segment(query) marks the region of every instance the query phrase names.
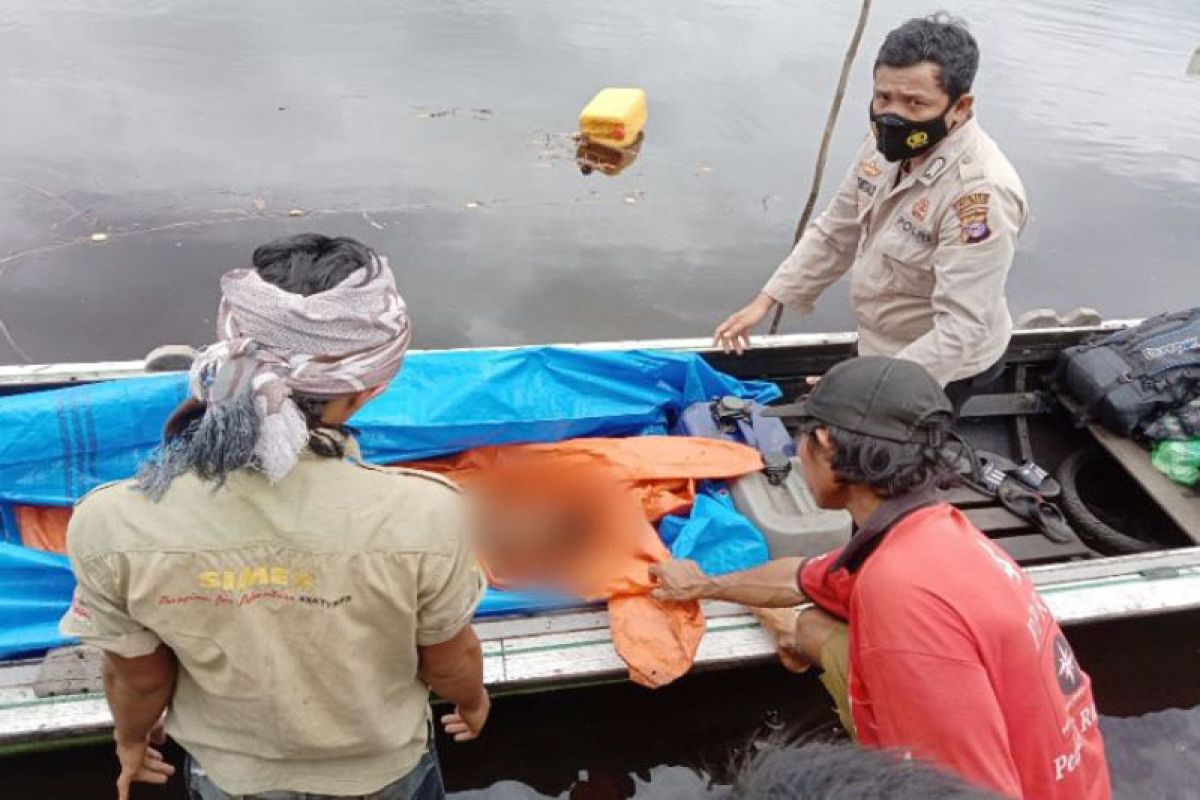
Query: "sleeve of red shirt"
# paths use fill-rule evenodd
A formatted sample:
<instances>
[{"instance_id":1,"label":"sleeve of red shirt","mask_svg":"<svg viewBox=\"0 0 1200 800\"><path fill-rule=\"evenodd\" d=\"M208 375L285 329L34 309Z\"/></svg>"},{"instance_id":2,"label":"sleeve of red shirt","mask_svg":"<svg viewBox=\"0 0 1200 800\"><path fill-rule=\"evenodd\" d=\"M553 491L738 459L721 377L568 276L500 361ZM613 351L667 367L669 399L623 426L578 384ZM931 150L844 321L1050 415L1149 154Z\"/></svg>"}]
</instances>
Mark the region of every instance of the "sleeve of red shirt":
<instances>
[{"instance_id":1,"label":"sleeve of red shirt","mask_svg":"<svg viewBox=\"0 0 1200 800\"><path fill-rule=\"evenodd\" d=\"M869 674L864 676L881 743L886 746L902 746L914 756L951 771L978 785L989 788L1007 797L1021 797L1021 786L1018 772L1010 753L1010 744L1006 725L986 672L981 664L929 654L877 649L862 654L871 665Z\"/></svg>"},{"instance_id":2,"label":"sleeve of red shirt","mask_svg":"<svg viewBox=\"0 0 1200 800\"><path fill-rule=\"evenodd\" d=\"M845 569L831 571L830 567L842 550L839 549L826 554L808 559L802 564L797 577L799 589L807 598L827 612L844 620L849 618L849 604L850 590L853 582L851 574Z\"/></svg>"}]
</instances>

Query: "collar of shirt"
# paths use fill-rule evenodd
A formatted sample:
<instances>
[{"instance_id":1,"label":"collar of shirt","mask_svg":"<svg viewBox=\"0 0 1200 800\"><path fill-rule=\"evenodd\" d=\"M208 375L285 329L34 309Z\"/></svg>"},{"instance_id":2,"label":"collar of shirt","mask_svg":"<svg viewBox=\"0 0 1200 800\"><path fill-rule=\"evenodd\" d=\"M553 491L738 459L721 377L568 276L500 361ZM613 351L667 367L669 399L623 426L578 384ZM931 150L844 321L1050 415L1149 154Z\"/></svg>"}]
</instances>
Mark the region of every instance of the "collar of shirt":
<instances>
[{"instance_id":1,"label":"collar of shirt","mask_svg":"<svg viewBox=\"0 0 1200 800\"><path fill-rule=\"evenodd\" d=\"M885 535L902 520L914 512L941 502L937 492L931 488L888 499L876 510L854 534L830 567L830 572L845 567L851 572L856 572L882 541Z\"/></svg>"},{"instance_id":2,"label":"collar of shirt","mask_svg":"<svg viewBox=\"0 0 1200 800\"><path fill-rule=\"evenodd\" d=\"M942 143L936 148L914 178L926 186L933 185L960 157L975 137L979 127L973 114L961 125L950 133Z\"/></svg>"}]
</instances>

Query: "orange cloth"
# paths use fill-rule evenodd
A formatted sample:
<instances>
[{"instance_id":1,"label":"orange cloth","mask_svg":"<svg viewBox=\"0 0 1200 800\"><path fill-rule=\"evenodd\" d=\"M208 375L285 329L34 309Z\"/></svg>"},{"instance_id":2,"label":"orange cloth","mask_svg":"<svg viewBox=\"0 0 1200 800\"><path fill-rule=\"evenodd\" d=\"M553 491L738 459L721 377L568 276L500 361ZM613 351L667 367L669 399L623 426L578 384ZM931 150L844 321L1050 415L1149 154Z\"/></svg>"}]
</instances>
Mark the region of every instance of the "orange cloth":
<instances>
[{"instance_id":1,"label":"orange cloth","mask_svg":"<svg viewBox=\"0 0 1200 800\"><path fill-rule=\"evenodd\" d=\"M60 507L15 506L14 511L21 542L25 547L62 554L66 554L66 532L72 509Z\"/></svg>"},{"instance_id":2,"label":"orange cloth","mask_svg":"<svg viewBox=\"0 0 1200 800\"><path fill-rule=\"evenodd\" d=\"M480 537L480 552L492 586L507 587L543 580L588 600L608 599L613 645L629 667L631 679L648 687L662 686L688 672L706 626L698 603L661 603L649 595L652 584L647 567L671 557L652 524L669 513L685 511L695 500L695 480L737 477L762 468L760 453L742 445L709 439L647 436L622 439L580 439L551 444L484 447L444 460L405 465L443 474L475 491L485 535ZM525 526L513 549L497 546L493 535L502 539Z\"/></svg>"}]
</instances>

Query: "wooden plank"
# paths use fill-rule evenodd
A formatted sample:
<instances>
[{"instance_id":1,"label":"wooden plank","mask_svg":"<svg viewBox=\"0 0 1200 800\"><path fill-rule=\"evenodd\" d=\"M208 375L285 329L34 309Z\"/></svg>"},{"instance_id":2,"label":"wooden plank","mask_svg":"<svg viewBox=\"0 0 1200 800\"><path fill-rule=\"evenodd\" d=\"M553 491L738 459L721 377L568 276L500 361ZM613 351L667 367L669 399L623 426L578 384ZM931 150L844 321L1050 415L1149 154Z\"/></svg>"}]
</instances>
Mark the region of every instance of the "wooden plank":
<instances>
[{"instance_id":1,"label":"wooden plank","mask_svg":"<svg viewBox=\"0 0 1200 800\"><path fill-rule=\"evenodd\" d=\"M965 402L958 416L963 419L1036 415L1049 413L1051 408L1040 394L1035 392L1013 392L975 395Z\"/></svg>"},{"instance_id":2,"label":"wooden plank","mask_svg":"<svg viewBox=\"0 0 1200 800\"><path fill-rule=\"evenodd\" d=\"M1029 522L1017 516L1005 508L998 506L973 509L964 509L962 513L980 530L989 535L1031 530L1032 526Z\"/></svg>"},{"instance_id":3,"label":"wooden plank","mask_svg":"<svg viewBox=\"0 0 1200 800\"><path fill-rule=\"evenodd\" d=\"M1085 545L1077 540L1063 544L1054 542L1039 533L996 538L994 543L1020 564L1032 561L1044 561L1052 559L1074 558L1095 556L1093 552Z\"/></svg>"},{"instance_id":4,"label":"wooden plank","mask_svg":"<svg viewBox=\"0 0 1200 800\"><path fill-rule=\"evenodd\" d=\"M996 505L996 498L965 485L954 487L942 493L943 500L963 510L969 508Z\"/></svg>"},{"instance_id":5,"label":"wooden plank","mask_svg":"<svg viewBox=\"0 0 1200 800\"><path fill-rule=\"evenodd\" d=\"M1089 425L1088 430L1097 441L1151 497L1194 543L1200 544L1200 495L1195 490L1174 482L1158 471L1151 462L1149 453L1133 440L1117 435L1098 425Z\"/></svg>"}]
</instances>

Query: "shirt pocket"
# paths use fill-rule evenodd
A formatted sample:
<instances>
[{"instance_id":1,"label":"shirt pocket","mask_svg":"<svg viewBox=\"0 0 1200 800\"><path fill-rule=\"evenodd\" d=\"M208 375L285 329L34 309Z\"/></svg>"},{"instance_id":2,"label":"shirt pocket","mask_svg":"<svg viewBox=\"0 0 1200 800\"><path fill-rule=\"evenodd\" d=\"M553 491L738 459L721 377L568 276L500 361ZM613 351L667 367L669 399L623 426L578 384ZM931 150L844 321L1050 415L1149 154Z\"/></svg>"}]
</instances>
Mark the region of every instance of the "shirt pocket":
<instances>
[{"instance_id":1,"label":"shirt pocket","mask_svg":"<svg viewBox=\"0 0 1200 800\"><path fill-rule=\"evenodd\" d=\"M936 285L933 261L933 248L924 246L916 242L910 243L902 241L894 234L890 240L883 243L880 250L887 277L888 288L895 293L901 295L925 298L931 298Z\"/></svg>"}]
</instances>

